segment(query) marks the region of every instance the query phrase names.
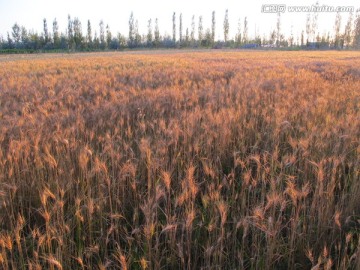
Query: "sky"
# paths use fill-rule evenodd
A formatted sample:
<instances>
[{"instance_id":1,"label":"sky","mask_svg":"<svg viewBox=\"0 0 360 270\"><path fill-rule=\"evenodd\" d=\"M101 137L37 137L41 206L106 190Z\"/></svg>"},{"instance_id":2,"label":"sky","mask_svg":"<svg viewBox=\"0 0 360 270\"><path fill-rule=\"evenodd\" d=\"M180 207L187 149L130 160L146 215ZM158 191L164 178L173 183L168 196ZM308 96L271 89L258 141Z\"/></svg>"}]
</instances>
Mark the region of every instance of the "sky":
<instances>
[{"instance_id":1,"label":"sky","mask_svg":"<svg viewBox=\"0 0 360 270\"><path fill-rule=\"evenodd\" d=\"M93 32L98 31L100 19L109 25L113 34L119 33L128 36L128 22L131 11L138 21L140 34L147 34L147 21L151 18L153 22L158 17L160 31L162 35L172 33L172 13L176 12L176 24L179 25L179 14L182 13L184 34L187 28L191 29L191 18L195 14L196 30L199 16L203 17L204 30L211 27L211 13L215 10L216 18L216 30L215 39L223 40L223 25L225 10L229 9L229 19L230 27L229 36L234 37L237 32L239 18L243 28L244 17L248 18L248 36L253 38L255 34L268 37L271 30L276 29L277 13L262 13L263 5L275 4L286 5L286 10L281 15L281 31L288 37L292 31L296 39L305 28L307 12L292 13L287 10L289 6L314 5L316 0L227 0L133 0L129 1L115 0L102 0L98 1L84 0L0 0L0 33L5 39L7 32L11 33L11 28L15 23L40 33L43 31L43 18L47 19L49 31L52 32L52 22L56 17L61 32L65 32L67 25L67 17L70 13L72 18L78 17L82 23L84 33L86 33L87 19L92 23ZM318 16L318 32L321 34L333 31L336 12L321 12ZM359 0L319 0L319 5L336 6L353 6L355 11L360 8ZM350 12L342 12L342 29L345 25Z\"/></svg>"}]
</instances>

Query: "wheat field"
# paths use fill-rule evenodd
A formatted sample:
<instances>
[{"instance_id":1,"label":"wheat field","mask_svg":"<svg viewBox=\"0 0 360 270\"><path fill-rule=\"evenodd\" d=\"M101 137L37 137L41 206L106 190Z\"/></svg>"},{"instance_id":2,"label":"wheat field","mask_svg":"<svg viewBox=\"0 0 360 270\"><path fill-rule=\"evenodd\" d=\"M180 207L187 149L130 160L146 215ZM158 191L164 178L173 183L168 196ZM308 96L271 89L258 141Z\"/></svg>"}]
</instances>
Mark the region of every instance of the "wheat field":
<instances>
[{"instance_id":1,"label":"wheat field","mask_svg":"<svg viewBox=\"0 0 360 270\"><path fill-rule=\"evenodd\" d=\"M0 269L317 269L360 269L360 52L316 52L156 51L152 52L17 56L0 56Z\"/></svg>"}]
</instances>

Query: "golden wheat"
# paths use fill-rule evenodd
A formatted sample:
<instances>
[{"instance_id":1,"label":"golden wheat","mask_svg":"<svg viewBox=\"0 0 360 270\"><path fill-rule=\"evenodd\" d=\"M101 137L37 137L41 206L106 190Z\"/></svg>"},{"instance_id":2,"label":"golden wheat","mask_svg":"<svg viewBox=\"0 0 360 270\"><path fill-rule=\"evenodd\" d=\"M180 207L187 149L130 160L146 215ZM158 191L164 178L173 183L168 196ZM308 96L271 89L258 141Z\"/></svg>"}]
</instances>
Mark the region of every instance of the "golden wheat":
<instances>
[{"instance_id":1,"label":"golden wheat","mask_svg":"<svg viewBox=\"0 0 360 270\"><path fill-rule=\"evenodd\" d=\"M355 52L211 52L142 53L111 53L9 58L0 61L0 269L312 269L356 269L360 260L359 234L360 230L360 54Z\"/></svg>"}]
</instances>

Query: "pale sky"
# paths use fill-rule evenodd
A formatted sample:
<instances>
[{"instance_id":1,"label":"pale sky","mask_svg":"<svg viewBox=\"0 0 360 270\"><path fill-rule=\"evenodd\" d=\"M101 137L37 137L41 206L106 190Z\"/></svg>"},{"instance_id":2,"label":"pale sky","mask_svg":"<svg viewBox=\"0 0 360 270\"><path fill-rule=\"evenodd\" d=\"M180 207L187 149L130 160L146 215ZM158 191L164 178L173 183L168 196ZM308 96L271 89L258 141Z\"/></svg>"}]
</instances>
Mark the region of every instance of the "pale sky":
<instances>
[{"instance_id":1,"label":"pale sky","mask_svg":"<svg viewBox=\"0 0 360 270\"><path fill-rule=\"evenodd\" d=\"M248 19L248 37L253 37L256 31L262 37L265 33L267 37L270 31L276 28L277 15L273 13L261 13L262 6L268 4L284 4L288 6L311 5L315 4L316 0L252 0L248 1L240 0L136 0L129 1L113 0L102 0L98 1L80 0L0 0L0 34L5 38L7 32L11 33L11 28L15 22L40 33L43 31L43 18L47 19L49 31L52 32L52 23L55 17L59 24L60 31L64 33L67 26L67 17L69 13L72 18L78 17L82 23L84 35L86 31L87 20L90 19L94 35L95 30L99 33L99 20L103 20L105 24L109 24L112 34L119 32L124 35L128 36L128 20L131 12L134 12L134 17L138 20L140 33L145 35L147 31L147 22L151 17L154 25L155 18L158 18L161 35L172 33L172 13L176 12L176 23L178 29L179 21L179 13L183 15L183 34L188 27L190 32L192 15L195 15L196 31L199 15L203 16L203 23L204 31L211 26L211 14L214 9L216 16L216 39L223 39L223 25L225 10L229 9L230 37L234 37L237 31L238 21L240 17L242 28L245 15ZM291 13L286 10L281 16L282 32L288 36L292 27L295 39L305 27L307 13ZM327 13L323 12L318 14L318 30L320 34L333 30L336 12ZM355 11L360 7L358 0L319 0L319 5L338 6L353 6ZM349 12L342 12L342 28L346 23Z\"/></svg>"}]
</instances>

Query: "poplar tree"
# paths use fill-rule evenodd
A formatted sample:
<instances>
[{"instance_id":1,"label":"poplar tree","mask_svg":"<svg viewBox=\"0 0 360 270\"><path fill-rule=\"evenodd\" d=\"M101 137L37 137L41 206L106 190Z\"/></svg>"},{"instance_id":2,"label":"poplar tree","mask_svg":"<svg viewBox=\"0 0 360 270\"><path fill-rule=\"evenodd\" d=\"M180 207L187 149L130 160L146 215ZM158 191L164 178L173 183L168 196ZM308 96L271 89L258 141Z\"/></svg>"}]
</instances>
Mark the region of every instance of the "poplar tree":
<instances>
[{"instance_id":1,"label":"poplar tree","mask_svg":"<svg viewBox=\"0 0 360 270\"><path fill-rule=\"evenodd\" d=\"M306 22L306 30L307 40L306 38L307 43L311 41L311 31L312 33L311 26L311 17L310 12L308 15L307 13Z\"/></svg>"},{"instance_id":2,"label":"poplar tree","mask_svg":"<svg viewBox=\"0 0 360 270\"><path fill-rule=\"evenodd\" d=\"M103 20L100 20L99 27L99 33L100 45L103 50L105 47L105 35L104 24Z\"/></svg>"},{"instance_id":3,"label":"poplar tree","mask_svg":"<svg viewBox=\"0 0 360 270\"><path fill-rule=\"evenodd\" d=\"M341 17L340 12L337 12L335 20L334 31L335 38L334 39L334 44L335 48L340 48L341 46L341 38L340 34L341 22Z\"/></svg>"},{"instance_id":4,"label":"poplar tree","mask_svg":"<svg viewBox=\"0 0 360 270\"><path fill-rule=\"evenodd\" d=\"M225 14L223 27L224 29L224 38L225 44L228 40L229 26L228 12L228 9L226 9Z\"/></svg>"},{"instance_id":5,"label":"poplar tree","mask_svg":"<svg viewBox=\"0 0 360 270\"><path fill-rule=\"evenodd\" d=\"M158 47L160 46L160 33L158 24L158 20L156 17L155 22L155 27L154 34L155 42L155 46Z\"/></svg>"},{"instance_id":6,"label":"poplar tree","mask_svg":"<svg viewBox=\"0 0 360 270\"><path fill-rule=\"evenodd\" d=\"M191 27L190 40L193 46L194 46L195 42L195 15L192 16Z\"/></svg>"},{"instance_id":7,"label":"poplar tree","mask_svg":"<svg viewBox=\"0 0 360 270\"><path fill-rule=\"evenodd\" d=\"M203 39L203 29L202 16L199 16L198 32L198 42L200 46Z\"/></svg>"},{"instance_id":8,"label":"poplar tree","mask_svg":"<svg viewBox=\"0 0 360 270\"><path fill-rule=\"evenodd\" d=\"M14 40L15 43L19 43L20 41L21 35L20 26L16 23L15 23L12 28L12 36Z\"/></svg>"},{"instance_id":9,"label":"poplar tree","mask_svg":"<svg viewBox=\"0 0 360 270\"><path fill-rule=\"evenodd\" d=\"M246 44L247 44L248 40L248 24L247 17L244 18L243 34L243 43Z\"/></svg>"},{"instance_id":10,"label":"poplar tree","mask_svg":"<svg viewBox=\"0 0 360 270\"><path fill-rule=\"evenodd\" d=\"M44 37L44 41L46 45L49 41L49 34L48 30L47 21L45 17L43 20L43 25Z\"/></svg>"},{"instance_id":11,"label":"poplar tree","mask_svg":"<svg viewBox=\"0 0 360 270\"><path fill-rule=\"evenodd\" d=\"M277 18L276 31L276 47L280 47L280 45L281 39L280 41L281 35L281 15L279 11Z\"/></svg>"},{"instance_id":12,"label":"poplar tree","mask_svg":"<svg viewBox=\"0 0 360 270\"><path fill-rule=\"evenodd\" d=\"M112 33L111 33L109 25L107 23L106 28L106 43L108 50L110 47L110 46L112 39Z\"/></svg>"},{"instance_id":13,"label":"poplar tree","mask_svg":"<svg viewBox=\"0 0 360 270\"><path fill-rule=\"evenodd\" d=\"M239 17L238 23L238 27L236 36L235 41L236 41L236 45L239 46L241 45L242 38L241 29L241 21Z\"/></svg>"},{"instance_id":14,"label":"poplar tree","mask_svg":"<svg viewBox=\"0 0 360 270\"><path fill-rule=\"evenodd\" d=\"M152 46L153 41L152 26L152 21L151 17L148 21L148 26L147 41L147 45L148 47Z\"/></svg>"},{"instance_id":15,"label":"poplar tree","mask_svg":"<svg viewBox=\"0 0 360 270\"><path fill-rule=\"evenodd\" d=\"M173 42L176 43L176 14L174 11L172 19L173 25Z\"/></svg>"},{"instance_id":16,"label":"poplar tree","mask_svg":"<svg viewBox=\"0 0 360 270\"><path fill-rule=\"evenodd\" d=\"M82 27L80 20L78 18L74 18L73 24L74 40L74 41L76 48L80 48L81 47L83 42Z\"/></svg>"},{"instance_id":17,"label":"poplar tree","mask_svg":"<svg viewBox=\"0 0 360 270\"><path fill-rule=\"evenodd\" d=\"M357 12L356 18L354 24L354 28L353 43L353 47L356 49L360 49L360 14L358 13Z\"/></svg>"},{"instance_id":18,"label":"poplar tree","mask_svg":"<svg viewBox=\"0 0 360 270\"><path fill-rule=\"evenodd\" d=\"M212 26L211 31L212 29L211 34L211 40L213 44L215 41L215 30L216 24L215 15L215 11L213 11L212 14Z\"/></svg>"},{"instance_id":19,"label":"poplar tree","mask_svg":"<svg viewBox=\"0 0 360 270\"><path fill-rule=\"evenodd\" d=\"M53 37L54 47L57 48L58 48L58 47L60 43L60 39L58 23L56 17L53 22Z\"/></svg>"},{"instance_id":20,"label":"poplar tree","mask_svg":"<svg viewBox=\"0 0 360 270\"><path fill-rule=\"evenodd\" d=\"M91 25L90 20L88 20L87 25L87 33L86 40L88 47L90 47L91 49L92 45L92 40L93 42L92 35L92 29Z\"/></svg>"},{"instance_id":21,"label":"poplar tree","mask_svg":"<svg viewBox=\"0 0 360 270\"><path fill-rule=\"evenodd\" d=\"M135 32L135 46L138 47L141 45L141 36L139 32L138 20L136 20L135 23L134 34Z\"/></svg>"},{"instance_id":22,"label":"poplar tree","mask_svg":"<svg viewBox=\"0 0 360 270\"><path fill-rule=\"evenodd\" d=\"M133 13L132 11L129 19L129 38L128 43L130 44L128 44L130 48L134 47L135 35L134 30L135 32L134 17Z\"/></svg>"},{"instance_id":23,"label":"poplar tree","mask_svg":"<svg viewBox=\"0 0 360 270\"><path fill-rule=\"evenodd\" d=\"M68 30L67 28L68 34L68 49L73 49L74 42L73 27L73 23L71 19L70 15L68 15Z\"/></svg>"},{"instance_id":24,"label":"poplar tree","mask_svg":"<svg viewBox=\"0 0 360 270\"><path fill-rule=\"evenodd\" d=\"M345 27L344 40L347 48L349 48L351 46L352 36L352 30L353 18L353 14L354 13L350 12L347 23Z\"/></svg>"},{"instance_id":25,"label":"poplar tree","mask_svg":"<svg viewBox=\"0 0 360 270\"><path fill-rule=\"evenodd\" d=\"M183 29L182 18L182 13L180 13L179 20L179 41L181 46L182 41L182 37L183 35L182 33Z\"/></svg>"}]
</instances>

